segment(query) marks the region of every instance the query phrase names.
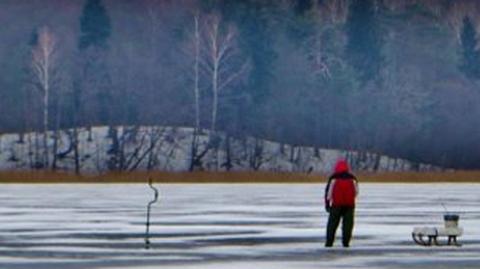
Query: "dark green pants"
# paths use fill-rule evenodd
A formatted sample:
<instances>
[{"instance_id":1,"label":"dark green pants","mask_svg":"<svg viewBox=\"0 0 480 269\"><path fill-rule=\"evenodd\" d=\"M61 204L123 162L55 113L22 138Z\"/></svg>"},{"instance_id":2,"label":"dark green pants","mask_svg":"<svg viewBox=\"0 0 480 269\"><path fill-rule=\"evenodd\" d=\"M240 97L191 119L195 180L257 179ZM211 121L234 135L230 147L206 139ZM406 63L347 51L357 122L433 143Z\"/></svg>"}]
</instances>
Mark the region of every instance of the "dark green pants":
<instances>
[{"instance_id":1,"label":"dark green pants","mask_svg":"<svg viewBox=\"0 0 480 269\"><path fill-rule=\"evenodd\" d=\"M336 231L339 225L341 218L342 220L342 242L344 247L348 247L350 242L351 237L354 224L354 207L331 207L327 227L327 237L325 246L329 247L333 246Z\"/></svg>"}]
</instances>

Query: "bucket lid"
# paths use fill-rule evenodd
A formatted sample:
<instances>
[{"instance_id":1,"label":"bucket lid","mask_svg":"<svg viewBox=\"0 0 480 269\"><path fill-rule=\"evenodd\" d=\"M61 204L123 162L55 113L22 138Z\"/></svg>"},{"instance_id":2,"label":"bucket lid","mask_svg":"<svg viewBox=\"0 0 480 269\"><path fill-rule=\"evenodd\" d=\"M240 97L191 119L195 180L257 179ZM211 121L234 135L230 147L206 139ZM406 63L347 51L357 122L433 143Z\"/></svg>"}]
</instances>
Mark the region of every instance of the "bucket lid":
<instances>
[{"instance_id":1,"label":"bucket lid","mask_svg":"<svg viewBox=\"0 0 480 269\"><path fill-rule=\"evenodd\" d=\"M445 214L444 216L444 220L447 221L458 221L459 219L459 215L453 214Z\"/></svg>"}]
</instances>

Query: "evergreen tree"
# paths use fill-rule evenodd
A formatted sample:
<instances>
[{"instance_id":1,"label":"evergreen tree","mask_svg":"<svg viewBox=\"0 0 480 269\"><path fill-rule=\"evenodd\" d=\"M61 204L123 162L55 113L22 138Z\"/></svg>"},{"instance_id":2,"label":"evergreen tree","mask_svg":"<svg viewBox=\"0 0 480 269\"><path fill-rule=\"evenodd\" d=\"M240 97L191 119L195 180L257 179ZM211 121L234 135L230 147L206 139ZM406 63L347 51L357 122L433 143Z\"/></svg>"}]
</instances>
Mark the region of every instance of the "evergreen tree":
<instances>
[{"instance_id":1,"label":"evergreen tree","mask_svg":"<svg viewBox=\"0 0 480 269\"><path fill-rule=\"evenodd\" d=\"M81 99L74 102L81 105L81 112L83 120L83 124L90 126L97 123L104 124L110 124L111 116L112 100L110 76L107 63L108 42L111 32L111 22L106 10L101 0L86 0L80 19L80 32L78 42L78 47L81 54L79 65L81 69L76 83L77 87L75 97Z\"/></svg>"},{"instance_id":2,"label":"evergreen tree","mask_svg":"<svg viewBox=\"0 0 480 269\"><path fill-rule=\"evenodd\" d=\"M283 10L281 15L282 21L286 30L289 37L300 46L311 36L318 30L315 22L319 19L315 17L314 6L312 0L294 0L292 4L294 7L287 6L289 10Z\"/></svg>"},{"instance_id":3,"label":"evergreen tree","mask_svg":"<svg viewBox=\"0 0 480 269\"><path fill-rule=\"evenodd\" d=\"M36 27L32 32L28 44L30 48L31 49L37 45L38 43L38 30Z\"/></svg>"},{"instance_id":4,"label":"evergreen tree","mask_svg":"<svg viewBox=\"0 0 480 269\"><path fill-rule=\"evenodd\" d=\"M463 26L461 36L461 56L460 54L461 62L459 68L469 79L476 79L480 78L480 53L477 48L478 43L476 35L476 31L473 24L469 18L465 17L463 21Z\"/></svg>"},{"instance_id":5,"label":"evergreen tree","mask_svg":"<svg viewBox=\"0 0 480 269\"><path fill-rule=\"evenodd\" d=\"M244 55L248 56L251 62L251 68L250 73L246 82L247 85L245 91L249 98L248 102L239 104L241 113L242 121L246 123L246 129L258 131L265 124L261 121L263 113L262 108L268 100L271 93L271 82L273 79L273 66L272 64L277 57L276 53L272 48L272 43L275 35L274 30L271 26L273 21L277 19L278 1L272 0L261 1L251 0L243 1L227 1L221 2L222 4L217 6L224 18L230 21L236 25L239 32L239 44Z\"/></svg>"},{"instance_id":6,"label":"evergreen tree","mask_svg":"<svg viewBox=\"0 0 480 269\"><path fill-rule=\"evenodd\" d=\"M272 63L276 56L271 47L272 35L269 25L271 19L275 12L275 1L265 1L263 2L250 0L243 2L243 7L237 11L237 16L235 17L240 33L242 36L241 44L246 54L250 56L252 61L252 68L251 75L248 82L248 88L252 90L251 95L255 104L259 104L263 103L270 93L269 88L269 82L272 77Z\"/></svg>"},{"instance_id":7,"label":"evergreen tree","mask_svg":"<svg viewBox=\"0 0 480 269\"><path fill-rule=\"evenodd\" d=\"M383 58L381 54L382 46L382 42L378 25L376 18L376 13L373 0L352 0L349 7L349 12L346 24L346 32L347 40L345 56L352 67L356 70L359 79L362 84L366 83L377 78L383 61Z\"/></svg>"},{"instance_id":8,"label":"evergreen tree","mask_svg":"<svg viewBox=\"0 0 480 269\"><path fill-rule=\"evenodd\" d=\"M111 24L105 8L101 2L101 0L87 0L82 13L80 20L80 36L78 45L80 50L83 50L93 46L101 48L108 48L107 42L111 32Z\"/></svg>"},{"instance_id":9,"label":"evergreen tree","mask_svg":"<svg viewBox=\"0 0 480 269\"><path fill-rule=\"evenodd\" d=\"M293 4L294 4L294 12L298 15L303 15L310 10L313 6L313 0L295 0Z\"/></svg>"}]
</instances>

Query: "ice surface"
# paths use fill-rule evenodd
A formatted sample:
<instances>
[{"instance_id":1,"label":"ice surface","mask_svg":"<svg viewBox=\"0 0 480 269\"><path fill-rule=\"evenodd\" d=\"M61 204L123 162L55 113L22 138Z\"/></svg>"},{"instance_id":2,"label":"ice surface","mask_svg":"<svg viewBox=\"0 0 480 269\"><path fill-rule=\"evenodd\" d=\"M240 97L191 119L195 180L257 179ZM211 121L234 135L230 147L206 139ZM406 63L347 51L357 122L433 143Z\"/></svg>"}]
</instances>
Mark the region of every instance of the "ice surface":
<instances>
[{"instance_id":1,"label":"ice surface","mask_svg":"<svg viewBox=\"0 0 480 269\"><path fill-rule=\"evenodd\" d=\"M0 189L0 268L59 268L138 268L142 269L165 268L260 268L264 269L277 268L478 268L480 263L480 184L362 184L357 208L354 238L351 249L340 248L338 240L334 249L323 248L327 215L323 210L323 184L235 185L160 185L160 203L153 207L151 233L152 249L144 250L146 204L153 197L146 185L80 185L2 185ZM411 233L414 226L443 226L443 202L449 211L460 213L460 224L466 231L460 239L463 247L421 247L413 244Z\"/></svg>"}]
</instances>

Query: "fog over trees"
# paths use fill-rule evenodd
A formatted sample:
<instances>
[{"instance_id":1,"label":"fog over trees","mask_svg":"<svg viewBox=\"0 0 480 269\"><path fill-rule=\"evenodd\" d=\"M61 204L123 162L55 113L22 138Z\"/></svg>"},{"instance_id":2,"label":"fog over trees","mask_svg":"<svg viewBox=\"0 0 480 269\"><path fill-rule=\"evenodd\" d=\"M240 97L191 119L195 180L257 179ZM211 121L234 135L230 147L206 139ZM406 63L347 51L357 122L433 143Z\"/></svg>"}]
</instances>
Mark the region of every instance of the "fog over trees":
<instances>
[{"instance_id":1,"label":"fog over trees","mask_svg":"<svg viewBox=\"0 0 480 269\"><path fill-rule=\"evenodd\" d=\"M463 0L136 0L1 0L0 8L0 132L40 132L68 130L73 142L77 140L77 128L99 126L189 126L198 134L205 130L225 133L227 138L251 136L288 144L373 152L451 168L480 168L480 52L479 47L480 1ZM43 166L55 167L55 159L49 159L47 143L39 140L39 159ZM191 146L193 159L203 152L196 152L195 138ZM73 143L73 150L78 154L77 144Z\"/></svg>"}]
</instances>

